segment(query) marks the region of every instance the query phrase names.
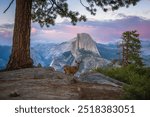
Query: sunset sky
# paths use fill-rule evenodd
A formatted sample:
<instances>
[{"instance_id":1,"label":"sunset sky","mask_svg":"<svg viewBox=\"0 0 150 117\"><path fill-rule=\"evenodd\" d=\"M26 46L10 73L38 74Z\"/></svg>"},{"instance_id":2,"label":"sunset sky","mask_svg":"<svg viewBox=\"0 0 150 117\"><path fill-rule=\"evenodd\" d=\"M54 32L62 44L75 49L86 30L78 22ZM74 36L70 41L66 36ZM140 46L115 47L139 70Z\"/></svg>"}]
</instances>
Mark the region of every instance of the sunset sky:
<instances>
[{"instance_id":1,"label":"sunset sky","mask_svg":"<svg viewBox=\"0 0 150 117\"><path fill-rule=\"evenodd\" d=\"M76 25L77 26L73 26L69 23L68 19L64 19L58 18L55 26L50 26L52 27L46 28L47 27L42 28L36 23L32 24L31 37L31 42L38 43L43 43L47 42L54 43L60 43L64 41L67 41L75 37L77 33L89 33L93 39L97 42L104 43L112 43L116 42L120 39L121 35L124 31L131 30L137 30L140 34L140 39L143 40L150 40L150 0L141 0L135 7L131 6L128 8L121 8L117 11L112 12L112 11L105 13L100 9L98 11L96 16L92 16L83 8L79 2L79 0L68 0L71 9L80 11L80 13L86 15L89 21L85 22L81 22ZM11 7L7 12L7 13L3 14L3 12L7 7L9 3L12 0L0 0L0 45L11 45L13 26L14 22L15 10L15 2Z\"/></svg>"}]
</instances>

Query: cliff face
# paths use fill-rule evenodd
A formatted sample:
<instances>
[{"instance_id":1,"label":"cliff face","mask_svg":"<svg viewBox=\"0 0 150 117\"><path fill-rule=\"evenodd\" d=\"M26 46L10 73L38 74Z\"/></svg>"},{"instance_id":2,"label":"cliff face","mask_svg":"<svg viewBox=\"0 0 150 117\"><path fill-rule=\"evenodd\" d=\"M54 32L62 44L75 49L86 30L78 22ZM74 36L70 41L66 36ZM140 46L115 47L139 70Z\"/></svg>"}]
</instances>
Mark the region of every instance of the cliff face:
<instances>
[{"instance_id":1,"label":"cliff face","mask_svg":"<svg viewBox=\"0 0 150 117\"><path fill-rule=\"evenodd\" d=\"M82 34L77 34L77 37L76 37L72 40L68 42L63 43L58 45L59 46L54 48L53 52L56 52L57 49L57 54L53 55L53 59L50 65L51 66L55 68L56 70L63 71L63 66L66 65L73 65L75 64L75 60L80 61L81 61L79 72L77 74L83 73L89 71L94 68L106 66L109 62L109 61L101 57L101 56L98 50L96 42L92 39L90 35L85 33L80 33ZM58 48L62 47L61 48L61 49Z\"/></svg>"},{"instance_id":2,"label":"cliff face","mask_svg":"<svg viewBox=\"0 0 150 117\"><path fill-rule=\"evenodd\" d=\"M92 39L90 35L85 33L81 33L76 35L78 36L74 39L76 40L72 42L72 50L71 50L73 55L76 56L77 56L76 53L77 55L77 51L82 49L83 50L92 52L100 56L100 54L96 46L96 42Z\"/></svg>"}]
</instances>

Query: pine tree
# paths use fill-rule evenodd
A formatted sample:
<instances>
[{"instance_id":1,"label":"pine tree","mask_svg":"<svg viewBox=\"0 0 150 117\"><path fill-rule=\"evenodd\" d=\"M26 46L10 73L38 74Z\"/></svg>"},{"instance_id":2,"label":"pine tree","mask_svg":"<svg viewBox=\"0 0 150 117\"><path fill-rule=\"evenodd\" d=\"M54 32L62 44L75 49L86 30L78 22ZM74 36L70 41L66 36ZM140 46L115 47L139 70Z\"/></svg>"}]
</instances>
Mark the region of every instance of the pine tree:
<instances>
[{"instance_id":1,"label":"pine tree","mask_svg":"<svg viewBox=\"0 0 150 117\"><path fill-rule=\"evenodd\" d=\"M7 65L7 69L10 70L22 68L32 67L33 63L33 62L30 56L30 39L31 23L31 19L33 22L37 22L43 27L44 25L48 27L55 24L55 19L56 21L57 16L70 18L72 24L74 25L79 21L86 21L86 17L84 15L80 15L79 12L70 10L69 9L68 5L67 0L16 0L16 5L15 22L13 34L13 41L12 50L11 54L10 59ZM84 5L82 1L83 0L80 0L80 3L93 15L95 15L97 10L97 6L102 8L105 12L109 9L114 10L116 10L121 7L128 7L131 5L136 5L136 3L140 1L138 0L85 0L88 4L88 6ZM11 1L8 7L4 12L6 12L14 1L15 0L11 0Z\"/></svg>"},{"instance_id":2,"label":"pine tree","mask_svg":"<svg viewBox=\"0 0 150 117\"><path fill-rule=\"evenodd\" d=\"M139 39L139 35L136 30L134 31L127 31L122 34L122 60L123 66L126 66L130 64L133 64L137 66L141 66L143 65L142 60L141 56L140 58L141 47L141 43Z\"/></svg>"}]
</instances>

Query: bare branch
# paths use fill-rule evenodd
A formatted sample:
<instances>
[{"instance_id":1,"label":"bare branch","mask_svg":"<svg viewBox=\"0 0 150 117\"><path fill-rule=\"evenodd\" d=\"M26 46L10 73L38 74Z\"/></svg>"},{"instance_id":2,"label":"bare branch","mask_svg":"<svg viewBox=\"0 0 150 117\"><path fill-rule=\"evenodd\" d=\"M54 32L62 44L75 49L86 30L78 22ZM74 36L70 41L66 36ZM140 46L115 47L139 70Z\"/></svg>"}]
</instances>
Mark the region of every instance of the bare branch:
<instances>
[{"instance_id":1,"label":"bare branch","mask_svg":"<svg viewBox=\"0 0 150 117\"><path fill-rule=\"evenodd\" d=\"M80 0L81 5L86 8L88 7L86 6L85 6L82 1L83 0Z\"/></svg>"},{"instance_id":2,"label":"bare branch","mask_svg":"<svg viewBox=\"0 0 150 117\"><path fill-rule=\"evenodd\" d=\"M9 5L3 13L7 13L6 12L10 7L13 3L15 1L13 0L12 0Z\"/></svg>"}]
</instances>

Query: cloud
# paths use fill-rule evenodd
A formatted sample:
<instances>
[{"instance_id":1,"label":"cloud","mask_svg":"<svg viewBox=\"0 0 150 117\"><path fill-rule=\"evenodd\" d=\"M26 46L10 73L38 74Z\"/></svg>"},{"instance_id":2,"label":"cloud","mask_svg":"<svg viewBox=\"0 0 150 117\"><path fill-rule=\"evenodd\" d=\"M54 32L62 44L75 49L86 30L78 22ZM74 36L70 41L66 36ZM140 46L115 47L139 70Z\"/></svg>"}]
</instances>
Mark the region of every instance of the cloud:
<instances>
[{"instance_id":1,"label":"cloud","mask_svg":"<svg viewBox=\"0 0 150 117\"><path fill-rule=\"evenodd\" d=\"M13 24L3 24L1 25L0 26L0 44L3 45L8 45L9 44L10 45L12 41L11 42L13 28Z\"/></svg>"},{"instance_id":2,"label":"cloud","mask_svg":"<svg viewBox=\"0 0 150 117\"><path fill-rule=\"evenodd\" d=\"M146 14L149 15L150 14L150 10L146 10L142 12L144 13L142 14Z\"/></svg>"},{"instance_id":3,"label":"cloud","mask_svg":"<svg viewBox=\"0 0 150 117\"><path fill-rule=\"evenodd\" d=\"M126 15L122 13L118 13L116 17L122 18L126 18L127 16Z\"/></svg>"},{"instance_id":4,"label":"cloud","mask_svg":"<svg viewBox=\"0 0 150 117\"><path fill-rule=\"evenodd\" d=\"M81 22L76 25L77 26L73 26L67 21L65 21L61 23L56 24L55 26L51 26L50 28L42 28L38 25L40 24L34 23L32 24L31 33L31 40L34 44L34 42L38 42L40 43L42 42L60 43L64 41L67 41L73 38L78 34L76 33L89 33L94 40L101 43L107 43L112 42L112 43L117 41L120 39L123 32L133 30L137 30L140 35L140 39L143 40L150 40L150 32L149 34L150 26L150 20L145 19L140 17L134 16L125 16L124 14L120 14L118 15L123 18L115 20L100 21L96 20L94 20L85 22ZM0 25L0 40L4 39L11 40L12 38L12 36L13 24L3 24L5 25Z\"/></svg>"},{"instance_id":5,"label":"cloud","mask_svg":"<svg viewBox=\"0 0 150 117\"><path fill-rule=\"evenodd\" d=\"M34 34L38 33L37 32L37 29L33 27L31 29L31 33Z\"/></svg>"},{"instance_id":6,"label":"cloud","mask_svg":"<svg viewBox=\"0 0 150 117\"><path fill-rule=\"evenodd\" d=\"M4 24L0 25L0 32L1 36L4 35L4 38L7 34L9 37L9 33L12 33L13 29L13 24Z\"/></svg>"},{"instance_id":7,"label":"cloud","mask_svg":"<svg viewBox=\"0 0 150 117\"><path fill-rule=\"evenodd\" d=\"M1 26L0 24L0 29L3 29L1 28L6 29L13 29L14 25L15 24L2 24Z\"/></svg>"},{"instance_id":8,"label":"cloud","mask_svg":"<svg viewBox=\"0 0 150 117\"><path fill-rule=\"evenodd\" d=\"M60 38L57 40L61 41L63 41L71 39L76 36L77 33L89 33L93 38L94 39L98 42L106 43L111 42L115 42L122 38L121 37L121 36L123 32L133 30L137 30L140 35L140 38L143 40L149 40L150 38L150 32L149 34L150 26L150 20L148 20L135 16L128 16L128 17L122 14L120 14L120 15L125 18L115 20L99 21L88 21L84 23L82 22L77 24L79 25L75 26L72 26L70 23L66 22L61 23L55 26L54 29L52 26L51 30L55 29L55 32L51 32L51 35L57 35L56 38L60 36L59 34L61 34L58 32L62 32L61 39ZM49 37L49 41L51 38L52 37ZM49 30L48 28L47 30ZM55 38L54 36L53 38Z\"/></svg>"}]
</instances>

